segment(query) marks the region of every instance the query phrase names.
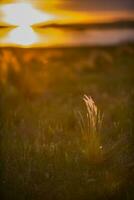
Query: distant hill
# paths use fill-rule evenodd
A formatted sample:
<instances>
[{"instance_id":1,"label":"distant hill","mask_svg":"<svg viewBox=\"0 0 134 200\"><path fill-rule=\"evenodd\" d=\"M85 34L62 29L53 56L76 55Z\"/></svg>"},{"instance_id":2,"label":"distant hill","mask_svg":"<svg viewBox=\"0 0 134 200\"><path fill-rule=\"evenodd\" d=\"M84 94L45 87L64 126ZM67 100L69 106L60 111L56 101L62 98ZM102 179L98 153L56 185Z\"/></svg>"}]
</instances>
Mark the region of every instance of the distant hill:
<instances>
[{"instance_id":1,"label":"distant hill","mask_svg":"<svg viewBox=\"0 0 134 200\"><path fill-rule=\"evenodd\" d=\"M0 23L0 29L2 29L6 28L4 29L9 28L15 28L16 26L6 24L2 25L4 24L1 25Z\"/></svg>"},{"instance_id":2,"label":"distant hill","mask_svg":"<svg viewBox=\"0 0 134 200\"><path fill-rule=\"evenodd\" d=\"M91 23L81 24L77 23L67 24L63 24L53 23L49 24L37 25L34 27L45 28L55 28L72 29L76 29L80 30L89 29L115 29L119 28L120 29L130 28L134 28L134 22L133 20L129 20L128 22L128 20L124 21L120 20L122 21L116 21L105 23Z\"/></svg>"},{"instance_id":3,"label":"distant hill","mask_svg":"<svg viewBox=\"0 0 134 200\"><path fill-rule=\"evenodd\" d=\"M4 26L0 25L0 28L7 28L7 26Z\"/></svg>"},{"instance_id":4,"label":"distant hill","mask_svg":"<svg viewBox=\"0 0 134 200\"><path fill-rule=\"evenodd\" d=\"M33 27L42 28L57 28L70 29L77 30L94 29L118 29L116 28L121 29L132 28L133 30L134 26L134 20L121 20L119 21L108 22L100 23L75 23L63 24L53 23L39 24L33 25ZM15 26L5 25L1 24L3 25L0 25L0 29L3 28L17 27Z\"/></svg>"}]
</instances>

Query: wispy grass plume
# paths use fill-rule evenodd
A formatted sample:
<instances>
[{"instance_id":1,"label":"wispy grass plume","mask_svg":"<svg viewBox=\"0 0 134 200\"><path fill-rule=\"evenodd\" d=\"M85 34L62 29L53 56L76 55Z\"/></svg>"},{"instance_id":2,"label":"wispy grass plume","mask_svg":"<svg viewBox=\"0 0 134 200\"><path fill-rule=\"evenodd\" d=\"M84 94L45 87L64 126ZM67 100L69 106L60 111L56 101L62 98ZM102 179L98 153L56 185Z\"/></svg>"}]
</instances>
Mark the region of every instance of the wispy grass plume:
<instances>
[{"instance_id":1,"label":"wispy grass plume","mask_svg":"<svg viewBox=\"0 0 134 200\"><path fill-rule=\"evenodd\" d=\"M101 141L101 130L103 119L103 115L98 109L94 101L91 97L89 97L86 95L85 94L83 99L86 105L87 111L86 116L82 116L84 115L80 114L80 125L82 134L83 144L83 151L87 157L91 162L98 162L102 161L103 157L103 147Z\"/></svg>"}]
</instances>

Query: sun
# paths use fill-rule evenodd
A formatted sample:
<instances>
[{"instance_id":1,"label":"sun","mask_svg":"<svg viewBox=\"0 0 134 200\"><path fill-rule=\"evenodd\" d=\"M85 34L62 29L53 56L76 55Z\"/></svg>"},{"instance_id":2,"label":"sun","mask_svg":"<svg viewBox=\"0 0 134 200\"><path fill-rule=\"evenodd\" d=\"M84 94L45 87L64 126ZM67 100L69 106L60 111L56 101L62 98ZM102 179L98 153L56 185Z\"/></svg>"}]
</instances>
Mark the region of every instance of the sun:
<instances>
[{"instance_id":1,"label":"sun","mask_svg":"<svg viewBox=\"0 0 134 200\"><path fill-rule=\"evenodd\" d=\"M22 46L29 46L36 43L38 41L38 37L36 33L34 31L30 26L26 27L27 26L23 27L20 26L14 29L8 34L7 41L8 42L12 44L14 44Z\"/></svg>"},{"instance_id":2,"label":"sun","mask_svg":"<svg viewBox=\"0 0 134 200\"><path fill-rule=\"evenodd\" d=\"M11 25L24 27L24 26L26 27L43 22L50 21L53 17L53 16L47 13L41 11L35 8L32 4L28 3L13 3L11 4L7 4L2 6L3 20L4 22L9 24Z\"/></svg>"},{"instance_id":3,"label":"sun","mask_svg":"<svg viewBox=\"0 0 134 200\"><path fill-rule=\"evenodd\" d=\"M11 44L18 45L24 47L28 47L38 42L38 36L36 33L36 31L30 26L40 23L48 22L52 20L54 17L54 16L50 14L39 10L35 8L32 4L28 3L10 3L2 6L1 10L2 12L2 21L6 24L10 25L11 26L16 26L16 28L13 28L7 35L5 39L5 42L7 42Z\"/></svg>"}]
</instances>

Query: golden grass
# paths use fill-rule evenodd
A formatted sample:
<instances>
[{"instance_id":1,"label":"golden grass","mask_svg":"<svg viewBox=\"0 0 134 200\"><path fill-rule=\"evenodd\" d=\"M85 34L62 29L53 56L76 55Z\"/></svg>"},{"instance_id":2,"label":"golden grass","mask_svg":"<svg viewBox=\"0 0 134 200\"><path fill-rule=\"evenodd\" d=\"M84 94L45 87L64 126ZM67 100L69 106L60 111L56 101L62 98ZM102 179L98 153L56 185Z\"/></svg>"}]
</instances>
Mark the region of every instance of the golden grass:
<instances>
[{"instance_id":1,"label":"golden grass","mask_svg":"<svg viewBox=\"0 0 134 200\"><path fill-rule=\"evenodd\" d=\"M85 94L83 99L85 103L87 111L86 116L87 117L82 116L82 114L78 115L80 116L80 125L82 134L82 138L84 143L83 148L83 152L92 163L98 163L102 161L103 159L103 147L101 141L101 129L103 120L103 116L96 105L94 101L91 97L89 97L86 95Z\"/></svg>"}]
</instances>

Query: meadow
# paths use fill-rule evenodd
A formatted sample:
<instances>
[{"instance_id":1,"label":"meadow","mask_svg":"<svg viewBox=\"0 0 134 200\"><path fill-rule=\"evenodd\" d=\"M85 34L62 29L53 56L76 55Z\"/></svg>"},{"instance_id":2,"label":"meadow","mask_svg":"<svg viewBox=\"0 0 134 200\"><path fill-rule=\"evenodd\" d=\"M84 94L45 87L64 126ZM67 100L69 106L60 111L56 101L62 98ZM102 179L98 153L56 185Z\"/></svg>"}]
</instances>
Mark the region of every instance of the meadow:
<instances>
[{"instance_id":1,"label":"meadow","mask_svg":"<svg viewBox=\"0 0 134 200\"><path fill-rule=\"evenodd\" d=\"M0 190L2 200L78 200L96 200L123 199L127 200L134 199L134 134L133 130L134 108L134 44L121 44L116 46L106 47L49 48L24 48L1 48L0 51L0 155ZM83 95L91 96L93 100L87 98Z\"/></svg>"}]
</instances>

